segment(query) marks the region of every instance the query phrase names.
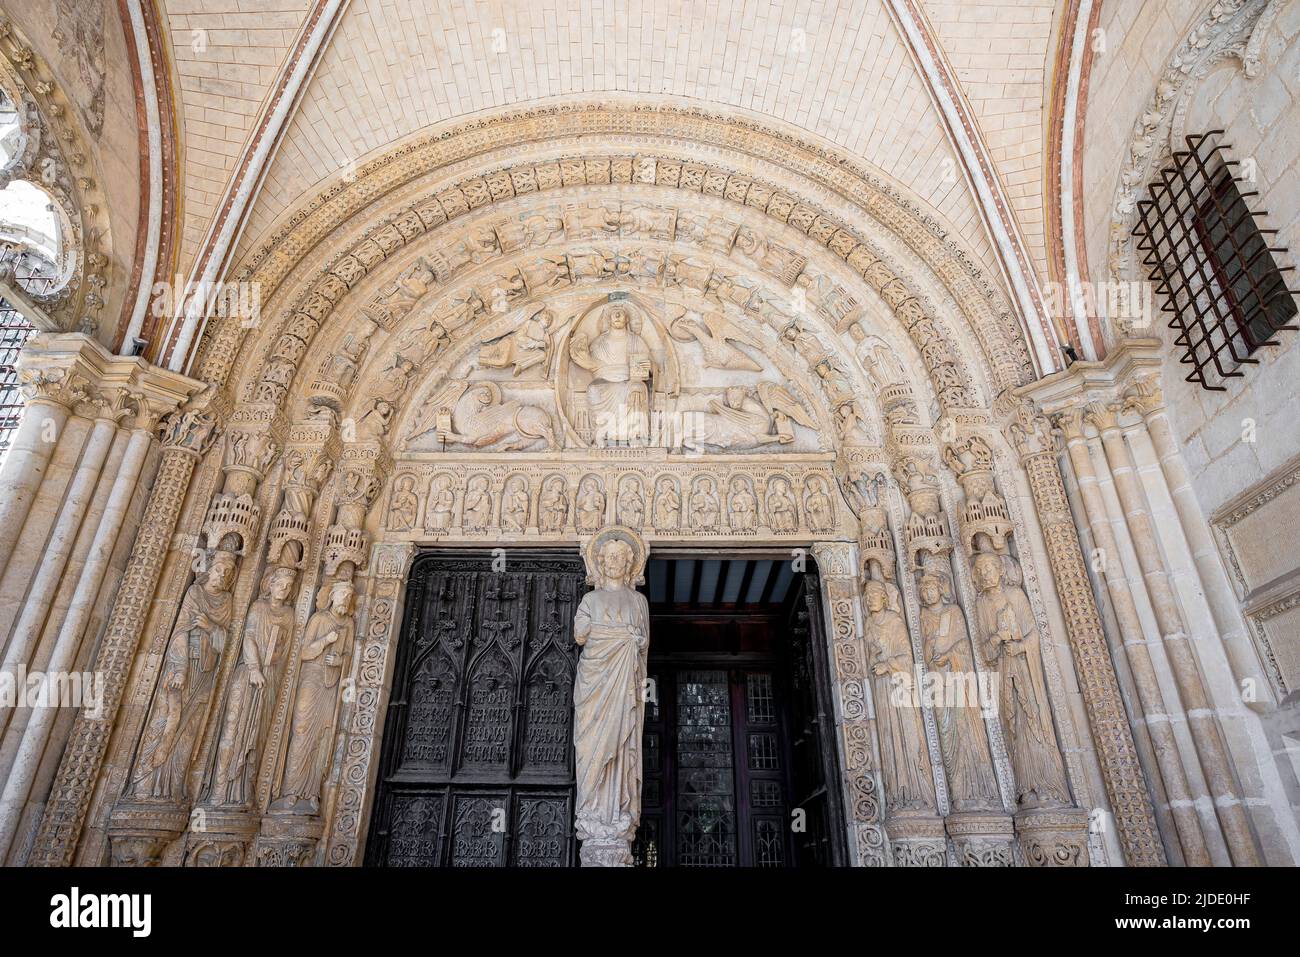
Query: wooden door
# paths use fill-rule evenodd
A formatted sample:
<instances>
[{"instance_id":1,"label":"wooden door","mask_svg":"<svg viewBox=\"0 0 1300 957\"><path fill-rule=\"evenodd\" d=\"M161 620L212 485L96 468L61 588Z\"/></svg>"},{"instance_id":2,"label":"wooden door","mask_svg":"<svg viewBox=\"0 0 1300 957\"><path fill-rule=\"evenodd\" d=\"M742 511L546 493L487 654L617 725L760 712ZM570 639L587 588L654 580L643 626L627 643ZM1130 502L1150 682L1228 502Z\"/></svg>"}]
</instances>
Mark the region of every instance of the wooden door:
<instances>
[{"instance_id":1,"label":"wooden door","mask_svg":"<svg viewBox=\"0 0 1300 957\"><path fill-rule=\"evenodd\" d=\"M572 693L577 652L572 633L576 605L586 587L579 557L511 551L495 570L491 553L430 553L415 558L410 575L405 616L384 735L379 781L366 855L368 865L571 867L576 857L573 823Z\"/></svg>"}]
</instances>

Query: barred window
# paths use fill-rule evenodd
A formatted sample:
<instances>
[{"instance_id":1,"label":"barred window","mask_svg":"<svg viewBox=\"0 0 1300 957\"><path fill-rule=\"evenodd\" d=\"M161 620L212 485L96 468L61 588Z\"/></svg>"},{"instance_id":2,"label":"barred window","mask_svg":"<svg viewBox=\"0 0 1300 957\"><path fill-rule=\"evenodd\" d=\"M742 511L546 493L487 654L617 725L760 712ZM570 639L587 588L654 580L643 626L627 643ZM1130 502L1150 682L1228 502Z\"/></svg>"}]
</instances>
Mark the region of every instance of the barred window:
<instances>
[{"instance_id":1,"label":"barred window","mask_svg":"<svg viewBox=\"0 0 1300 957\"><path fill-rule=\"evenodd\" d=\"M1156 286L1167 301L1162 310L1170 314L1170 327L1179 332L1174 342L1184 350L1179 361L1191 367L1186 379L1212 391L1224 391L1223 379L1243 376L1242 366L1259 363L1252 354L1265 345L1277 344L1277 332L1296 329L1297 305L1284 275L1295 267L1277 262L1287 249L1269 244L1278 231L1261 227L1258 220L1268 214L1257 208L1259 193L1243 181L1240 161L1230 158L1227 145L1219 142L1223 130L1185 137L1188 150L1174 152L1172 161L1148 187L1149 199L1138 202L1138 222L1133 231Z\"/></svg>"}]
</instances>

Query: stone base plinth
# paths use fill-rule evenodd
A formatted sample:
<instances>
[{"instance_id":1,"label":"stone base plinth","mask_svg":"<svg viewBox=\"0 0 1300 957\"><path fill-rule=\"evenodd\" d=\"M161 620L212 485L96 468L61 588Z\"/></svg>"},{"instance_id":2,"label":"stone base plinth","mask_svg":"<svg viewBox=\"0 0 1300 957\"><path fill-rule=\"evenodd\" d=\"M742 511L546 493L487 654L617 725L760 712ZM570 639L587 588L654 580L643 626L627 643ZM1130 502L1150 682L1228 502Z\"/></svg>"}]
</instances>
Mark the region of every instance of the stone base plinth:
<instances>
[{"instance_id":1,"label":"stone base plinth","mask_svg":"<svg viewBox=\"0 0 1300 957\"><path fill-rule=\"evenodd\" d=\"M1015 833L1013 818L1005 813L983 812L954 812L945 819L945 828L952 841L958 865L977 867L1010 867L1015 863Z\"/></svg>"},{"instance_id":2,"label":"stone base plinth","mask_svg":"<svg viewBox=\"0 0 1300 957\"><path fill-rule=\"evenodd\" d=\"M890 839L895 866L916 867L944 867L948 864L947 845L943 819L925 814L899 814L887 820L886 829Z\"/></svg>"},{"instance_id":3,"label":"stone base plinth","mask_svg":"<svg viewBox=\"0 0 1300 957\"><path fill-rule=\"evenodd\" d=\"M1088 815L1086 811L1075 809L1042 809L1020 812L1015 817L1015 829L1025 862L1029 866L1052 867L1089 867L1088 842Z\"/></svg>"}]
</instances>

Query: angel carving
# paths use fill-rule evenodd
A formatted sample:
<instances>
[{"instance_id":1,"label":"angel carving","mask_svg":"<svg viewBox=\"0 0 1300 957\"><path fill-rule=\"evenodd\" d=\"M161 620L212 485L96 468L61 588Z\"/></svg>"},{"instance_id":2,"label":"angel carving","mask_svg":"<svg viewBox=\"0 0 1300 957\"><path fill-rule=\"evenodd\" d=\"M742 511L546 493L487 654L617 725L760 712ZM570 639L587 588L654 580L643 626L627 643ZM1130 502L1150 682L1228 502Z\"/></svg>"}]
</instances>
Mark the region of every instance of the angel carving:
<instances>
[{"instance_id":1,"label":"angel carving","mask_svg":"<svg viewBox=\"0 0 1300 957\"><path fill-rule=\"evenodd\" d=\"M466 380L453 380L440 391L429 396L408 436L409 441L433 432L444 447L459 446L470 449L505 451L528 451L554 448L555 440L551 417L545 410L524 404L518 400L504 398L500 386L492 382L470 382Z\"/></svg>"},{"instance_id":2,"label":"angel carving","mask_svg":"<svg viewBox=\"0 0 1300 957\"><path fill-rule=\"evenodd\" d=\"M710 399L707 411L686 413L682 441L684 447L696 452L706 445L722 449L749 449L771 444L788 445L795 440L794 424L815 430L817 424L795 397L785 387L773 382L760 382L754 394L742 387L731 387L726 390L724 400Z\"/></svg>"},{"instance_id":3,"label":"angel carving","mask_svg":"<svg viewBox=\"0 0 1300 957\"><path fill-rule=\"evenodd\" d=\"M687 310L668 326L669 336L680 342L697 342L703 351L705 363L707 368L742 370L754 372L762 371L760 365L731 343L739 341L725 316L719 313L699 313L691 310Z\"/></svg>"}]
</instances>

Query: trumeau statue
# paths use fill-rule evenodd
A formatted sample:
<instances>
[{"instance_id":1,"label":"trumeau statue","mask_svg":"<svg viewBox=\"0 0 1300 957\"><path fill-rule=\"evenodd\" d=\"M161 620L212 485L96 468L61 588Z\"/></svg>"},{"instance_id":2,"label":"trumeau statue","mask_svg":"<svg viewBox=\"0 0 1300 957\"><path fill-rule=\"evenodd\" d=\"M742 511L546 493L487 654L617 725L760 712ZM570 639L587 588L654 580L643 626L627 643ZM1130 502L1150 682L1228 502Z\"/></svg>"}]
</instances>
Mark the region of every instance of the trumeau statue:
<instances>
[{"instance_id":1,"label":"trumeau statue","mask_svg":"<svg viewBox=\"0 0 1300 957\"><path fill-rule=\"evenodd\" d=\"M864 593L867 616L865 625L868 665L872 678L887 800L891 811L927 810L935 808L935 797L923 724L923 713L919 700L912 695L896 695L896 688L912 688L913 666L912 650L906 624L901 614L891 606L890 592L882 582L873 579L866 582Z\"/></svg>"},{"instance_id":2,"label":"trumeau statue","mask_svg":"<svg viewBox=\"0 0 1300 957\"><path fill-rule=\"evenodd\" d=\"M235 575L235 555L219 550L211 557L206 573L186 591L166 650L157 689L145 728L131 782L132 795L145 800L180 801L188 797L186 777L196 744L202 729L232 617L233 600L230 590Z\"/></svg>"},{"instance_id":3,"label":"trumeau statue","mask_svg":"<svg viewBox=\"0 0 1300 957\"><path fill-rule=\"evenodd\" d=\"M630 847L640 820L642 775L641 746L644 718L650 610L645 596L636 591L646 562L646 547L633 530L614 525L601 531L587 544L584 555L594 589L582 597L575 617L574 637L582 649L574 686L574 743L576 763L576 832L581 844L582 866L630 866Z\"/></svg>"},{"instance_id":4,"label":"trumeau statue","mask_svg":"<svg viewBox=\"0 0 1300 957\"><path fill-rule=\"evenodd\" d=\"M319 810L322 782L329 766L335 715L339 701L339 681L346 672L355 631L352 609L354 587L351 582L341 580L324 589L323 606L309 618L301 643L300 664L282 781L272 810L294 813L316 814Z\"/></svg>"},{"instance_id":5,"label":"trumeau statue","mask_svg":"<svg viewBox=\"0 0 1300 957\"><path fill-rule=\"evenodd\" d=\"M917 585L922 607L920 617L925 665L928 672L944 674L961 680L955 686L965 690L966 700L943 700L935 704L935 715L952 805L955 811L992 809L1000 806L996 779L993 775L968 628L962 610L952 599L949 580L944 575L924 574Z\"/></svg>"},{"instance_id":6,"label":"trumeau statue","mask_svg":"<svg viewBox=\"0 0 1300 957\"><path fill-rule=\"evenodd\" d=\"M1017 810L1070 805L1071 800L1054 732L1041 655L1039 630L1027 597L1017 583L1010 582L1009 557L985 551L974 556L973 571L978 593L975 614L981 652L988 665L997 669L999 677L998 711L1014 773Z\"/></svg>"},{"instance_id":7,"label":"trumeau statue","mask_svg":"<svg viewBox=\"0 0 1300 957\"><path fill-rule=\"evenodd\" d=\"M264 574L258 600L253 604L245 623L239 660L233 674L218 746L212 789L213 801L219 805L247 805L253 798L252 788L273 705L294 628L294 610L286 604L296 579L294 569L278 566Z\"/></svg>"}]
</instances>

